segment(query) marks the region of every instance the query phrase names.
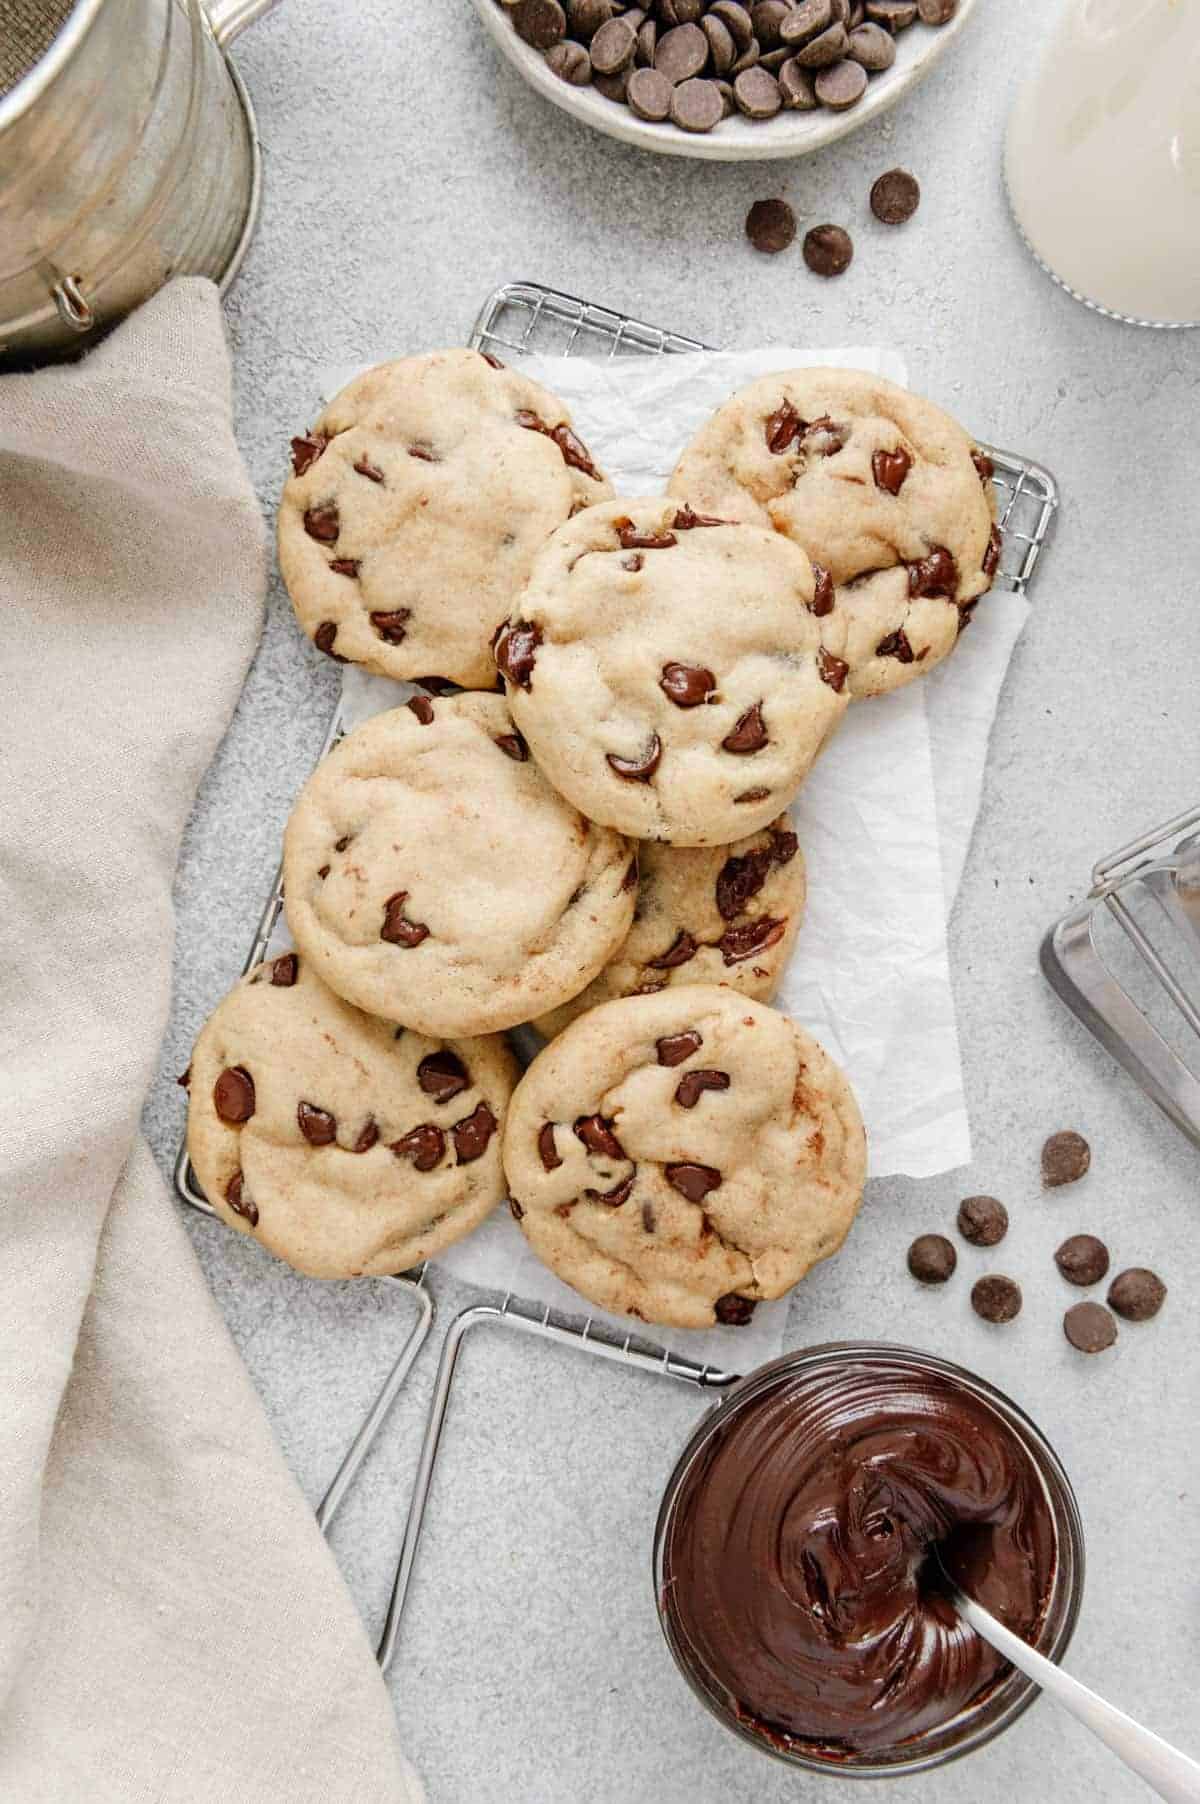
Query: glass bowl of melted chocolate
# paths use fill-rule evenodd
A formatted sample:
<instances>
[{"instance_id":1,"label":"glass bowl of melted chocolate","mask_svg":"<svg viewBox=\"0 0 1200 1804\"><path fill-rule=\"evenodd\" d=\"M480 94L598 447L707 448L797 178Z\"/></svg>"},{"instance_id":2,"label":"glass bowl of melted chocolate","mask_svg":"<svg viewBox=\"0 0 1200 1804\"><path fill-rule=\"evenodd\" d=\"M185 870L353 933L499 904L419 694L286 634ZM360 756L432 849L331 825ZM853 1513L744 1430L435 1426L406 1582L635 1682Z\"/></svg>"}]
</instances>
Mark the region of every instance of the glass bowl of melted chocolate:
<instances>
[{"instance_id":1,"label":"glass bowl of melted chocolate","mask_svg":"<svg viewBox=\"0 0 1200 1804\"><path fill-rule=\"evenodd\" d=\"M1037 1692L957 1616L945 1595L942 1568L1009 1627L1053 1660L1062 1658L1077 1619L1084 1573L1082 1526L1070 1482L1048 1441L1015 1404L975 1375L923 1352L869 1343L822 1346L779 1359L740 1381L698 1426L677 1464L660 1509L654 1552L656 1590L662 1630L681 1670L701 1700L734 1732L796 1766L851 1776L905 1775L936 1766L979 1746L1010 1725Z\"/></svg>"}]
</instances>

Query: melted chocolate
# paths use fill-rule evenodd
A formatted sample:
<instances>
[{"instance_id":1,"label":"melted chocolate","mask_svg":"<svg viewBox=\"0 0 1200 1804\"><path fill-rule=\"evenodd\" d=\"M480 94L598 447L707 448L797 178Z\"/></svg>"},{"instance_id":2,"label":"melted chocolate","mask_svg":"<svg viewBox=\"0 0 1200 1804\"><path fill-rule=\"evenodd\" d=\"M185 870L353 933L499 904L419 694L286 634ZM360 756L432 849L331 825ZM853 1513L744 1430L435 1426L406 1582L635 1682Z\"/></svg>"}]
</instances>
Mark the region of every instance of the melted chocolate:
<instances>
[{"instance_id":1,"label":"melted chocolate","mask_svg":"<svg viewBox=\"0 0 1200 1804\"><path fill-rule=\"evenodd\" d=\"M726 1698L736 1716L771 1742L832 1758L883 1752L944 1724L988 1690L1009 1668L955 1613L938 1588L934 1545L966 1590L1025 1639L1036 1640L1052 1588L1056 1559L1054 1520L1033 1464L1011 1429L981 1400L943 1374L908 1370L880 1356L782 1374L718 1426L678 1493L664 1560L664 1608L686 1657Z\"/></svg>"}]
</instances>

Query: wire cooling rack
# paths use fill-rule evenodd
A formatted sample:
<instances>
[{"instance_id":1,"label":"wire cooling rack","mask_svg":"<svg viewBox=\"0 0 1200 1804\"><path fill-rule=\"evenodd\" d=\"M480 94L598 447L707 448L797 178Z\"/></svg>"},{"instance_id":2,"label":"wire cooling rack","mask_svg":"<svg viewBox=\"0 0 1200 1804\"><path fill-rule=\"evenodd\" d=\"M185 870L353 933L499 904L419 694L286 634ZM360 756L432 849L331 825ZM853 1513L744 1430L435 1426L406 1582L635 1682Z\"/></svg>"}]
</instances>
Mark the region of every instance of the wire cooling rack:
<instances>
[{"instance_id":1,"label":"wire cooling rack","mask_svg":"<svg viewBox=\"0 0 1200 1804\"><path fill-rule=\"evenodd\" d=\"M451 1323L442 1346L389 1605L377 1656L385 1673L394 1661L459 1356L468 1334L489 1324L720 1393L737 1381L739 1375L685 1358L633 1334L620 1338L588 1316L574 1317L530 1305L509 1294L465 1308ZM538 284L521 282L500 287L484 302L469 340L471 348L490 351L511 362L532 353L609 359L677 354L713 349L704 342ZM1026 595L1060 503L1057 482L1045 468L1027 458L985 446L992 463L1002 547L995 585ZM434 1304L425 1269L385 1281L416 1305L417 1318L317 1511L318 1524L327 1531L433 1326ZM283 907L282 871L276 875L243 969L248 970L265 956ZM176 1189L188 1206L215 1216L198 1184L184 1144L175 1168ZM322 757L345 732L339 708L322 747Z\"/></svg>"}]
</instances>

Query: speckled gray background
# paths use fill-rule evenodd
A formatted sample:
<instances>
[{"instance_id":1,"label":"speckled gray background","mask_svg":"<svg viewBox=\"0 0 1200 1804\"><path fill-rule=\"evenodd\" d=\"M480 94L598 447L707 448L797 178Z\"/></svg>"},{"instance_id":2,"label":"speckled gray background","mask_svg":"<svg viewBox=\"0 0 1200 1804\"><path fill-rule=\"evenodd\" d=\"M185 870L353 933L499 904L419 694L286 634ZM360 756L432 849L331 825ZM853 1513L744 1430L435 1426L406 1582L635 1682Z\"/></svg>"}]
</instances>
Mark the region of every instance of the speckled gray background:
<instances>
[{"instance_id":1,"label":"speckled gray background","mask_svg":"<svg viewBox=\"0 0 1200 1804\"><path fill-rule=\"evenodd\" d=\"M1200 1667L1199 1197L1195 1153L1110 1066L1045 989L1035 962L1041 929L1082 888L1099 853L1196 798L1200 785L1200 539L1196 503L1197 339L1124 330L1078 308L1035 271L1015 242L998 180L1002 122L1042 5L985 0L954 54L891 116L824 154L791 165L709 166L649 158L596 137L531 96L485 44L467 0L357 0L353 7L288 0L235 51L258 109L267 168L263 224L229 304L241 443L266 512L274 510L288 437L311 413L318 371L332 363L462 341L487 290L516 276L542 280L720 343L895 341L908 355L913 383L963 414L983 437L1036 454L1060 477L1066 501L1031 625L1017 651L996 729L985 802L951 937L976 1165L937 1182L874 1184L848 1250L803 1285L792 1306L792 1342L862 1335L906 1340L963 1359L1013 1393L1057 1444L1076 1482L1087 1526L1090 1573L1071 1669L1200 1754L1195 1674ZM406 1742L437 1804L493 1798L543 1804L705 1804L862 1796L850 1784L795 1776L726 1737L690 1699L658 1640L648 1576L650 1531L661 1485L702 1402L693 1391L488 1331L466 1351L392 1690ZM183 1112L172 1083L201 1019L237 972L272 870L284 816L319 747L334 700L337 673L301 640L275 583L265 636L235 721L198 802L180 871L175 1006L147 1122L165 1169L172 1164ZM302 1487L316 1500L407 1326L406 1306L384 1287L307 1285L220 1228L190 1219L195 1244ZM1145 1795L1087 1736L1044 1704L969 1764L897 1788L929 1800L1134 1800ZM381 1621L433 1365L428 1350L334 1532L339 1557L372 1633ZM1060 1238L1086 1228L1107 1237L1117 1262L1153 1264L1172 1286L1164 1314L1091 1363L1069 1351L1058 1326L1070 1294L1050 1262ZM963 1249L957 1278L939 1294L916 1291L903 1266L915 1232L949 1226L958 1197L984 1188L1009 1201L1014 1229L998 1254ZM750 201L779 192L807 219L849 224L858 256L837 284L809 277L796 251L767 262L745 246L741 224ZM1096 1149L1086 1182L1049 1199L1039 1191L1036 1153L1045 1132L1079 1127ZM890 233L865 208L873 176L899 162L920 175L925 201L912 226ZM969 1283L983 1269L1007 1270L1024 1284L1025 1312L1011 1328L987 1329L969 1311ZM440 1320L468 1298L438 1279Z\"/></svg>"}]
</instances>

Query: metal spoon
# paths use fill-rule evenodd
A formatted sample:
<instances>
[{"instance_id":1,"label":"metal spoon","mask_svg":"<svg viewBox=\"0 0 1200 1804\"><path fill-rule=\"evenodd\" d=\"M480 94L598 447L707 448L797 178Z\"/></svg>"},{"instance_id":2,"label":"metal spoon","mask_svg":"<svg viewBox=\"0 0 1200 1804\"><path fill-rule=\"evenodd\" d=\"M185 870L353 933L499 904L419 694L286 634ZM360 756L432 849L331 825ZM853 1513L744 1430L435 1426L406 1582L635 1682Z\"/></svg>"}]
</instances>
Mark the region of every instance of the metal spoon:
<instances>
[{"instance_id":1,"label":"metal spoon","mask_svg":"<svg viewBox=\"0 0 1200 1804\"><path fill-rule=\"evenodd\" d=\"M1031 1647L961 1589L942 1566L949 1598L961 1618L1025 1675L1092 1732L1169 1804L1200 1804L1200 1765L1097 1695Z\"/></svg>"}]
</instances>

